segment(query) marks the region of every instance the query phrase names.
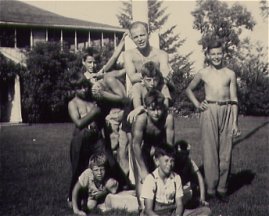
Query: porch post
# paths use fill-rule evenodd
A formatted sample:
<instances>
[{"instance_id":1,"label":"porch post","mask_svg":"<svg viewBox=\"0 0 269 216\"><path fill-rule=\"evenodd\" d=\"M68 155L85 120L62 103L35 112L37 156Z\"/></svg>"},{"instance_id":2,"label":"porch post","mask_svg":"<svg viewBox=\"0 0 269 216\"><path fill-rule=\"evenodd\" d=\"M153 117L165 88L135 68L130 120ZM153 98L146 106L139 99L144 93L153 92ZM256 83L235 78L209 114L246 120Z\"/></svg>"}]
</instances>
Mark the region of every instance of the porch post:
<instances>
[{"instance_id":1,"label":"porch post","mask_svg":"<svg viewBox=\"0 0 269 216\"><path fill-rule=\"evenodd\" d=\"M33 33L31 28L30 33L30 48L32 51L33 45Z\"/></svg>"},{"instance_id":2,"label":"porch post","mask_svg":"<svg viewBox=\"0 0 269 216\"><path fill-rule=\"evenodd\" d=\"M77 44L78 46L77 41L77 31L75 29L75 36L74 41L75 51L76 53L78 49Z\"/></svg>"},{"instance_id":3,"label":"porch post","mask_svg":"<svg viewBox=\"0 0 269 216\"><path fill-rule=\"evenodd\" d=\"M48 29L46 27L46 32L45 41L48 42Z\"/></svg>"},{"instance_id":4,"label":"porch post","mask_svg":"<svg viewBox=\"0 0 269 216\"><path fill-rule=\"evenodd\" d=\"M104 45L104 37L103 39L104 35L103 37L103 32L101 32L101 47L105 46Z\"/></svg>"},{"instance_id":5,"label":"porch post","mask_svg":"<svg viewBox=\"0 0 269 216\"><path fill-rule=\"evenodd\" d=\"M10 118L10 123L18 123L22 122L21 107L21 100L20 83L20 79L18 75L17 74L15 78L14 89L14 95L12 103Z\"/></svg>"},{"instance_id":6,"label":"porch post","mask_svg":"<svg viewBox=\"0 0 269 216\"><path fill-rule=\"evenodd\" d=\"M89 29L88 36L88 47L91 47L91 33Z\"/></svg>"},{"instance_id":7,"label":"porch post","mask_svg":"<svg viewBox=\"0 0 269 216\"><path fill-rule=\"evenodd\" d=\"M61 51L63 51L63 32L61 28L60 41L61 47Z\"/></svg>"},{"instance_id":8,"label":"porch post","mask_svg":"<svg viewBox=\"0 0 269 216\"><path fill-rule=\"evenodd\" d=\"M14 32L14 48L17 48L17 31L15 27Z\"/></svg>"}]
</instances>

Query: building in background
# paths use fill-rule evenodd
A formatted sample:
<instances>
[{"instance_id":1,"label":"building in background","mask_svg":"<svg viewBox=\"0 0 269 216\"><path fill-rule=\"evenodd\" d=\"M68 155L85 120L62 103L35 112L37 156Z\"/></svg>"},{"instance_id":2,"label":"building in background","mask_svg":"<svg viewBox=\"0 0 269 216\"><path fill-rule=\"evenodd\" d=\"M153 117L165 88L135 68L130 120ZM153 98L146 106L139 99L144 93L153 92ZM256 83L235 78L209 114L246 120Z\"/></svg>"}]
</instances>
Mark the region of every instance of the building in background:
<instances>
[{"instance_id":1,"label":"building in background","mask_svg":"<svg viewBox=\"0 0 269 216\"><path fill-rule=\"evenodd\" d=\"M25 64L25 58L23 53L27 50L31 49L37 42L51 42L49 41L60 42L63 47L63 45L67 46L71 51L75 52L91 46L103 46L109 43L116 45L119 40L122 36L125 30L119 27L87 21L65 17L16 0L6 1L8 0L0 0L0 52L6 57L16 63ZM12 83L7 83L4 85L0 85L0 122L2 121L14 123L22 122L21 111L20 80L18 74Z\"/></svg>"}]
</instances>

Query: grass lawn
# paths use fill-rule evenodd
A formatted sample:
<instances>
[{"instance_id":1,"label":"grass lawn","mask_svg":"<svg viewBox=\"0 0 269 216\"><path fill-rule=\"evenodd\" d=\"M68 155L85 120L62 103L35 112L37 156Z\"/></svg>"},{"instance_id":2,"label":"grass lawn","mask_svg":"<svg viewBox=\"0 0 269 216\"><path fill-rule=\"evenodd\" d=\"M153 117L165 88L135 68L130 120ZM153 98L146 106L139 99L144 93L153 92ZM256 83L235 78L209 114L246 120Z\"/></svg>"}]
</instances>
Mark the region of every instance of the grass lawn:
<instances>
[{"instance_id":1,"label":"grass lawn","mask_svg":"<svg viewBox=\"0 0 269 216\"><path fill-rule=\"evenodd\" d=\"M0 127L0 191L0 215L7 216L24 216L37 215L50 216L55 215L64 216L73 215L72 210L68 208L66 203L67 193L70 179L69 144L72 136L73 124L65 123L67 124L44 124L13 126L4 126ZM268 165L268 158L269 118L261 117L239 117L239 125L243 135L234 142L232 169L229 187L230 195L230 202L224 205L214 200L210 205L214 215L231 216L265 216L269 215L269 209L268 184L269 180ZM178 118L176 122L176 135L177 139L187 139L192 145L192 151L191 155L198 165L202 165L201 148L199 141L198 119ZM116 210L106 213L106 215L136 215Z\"/></svg>"}]
</instances>

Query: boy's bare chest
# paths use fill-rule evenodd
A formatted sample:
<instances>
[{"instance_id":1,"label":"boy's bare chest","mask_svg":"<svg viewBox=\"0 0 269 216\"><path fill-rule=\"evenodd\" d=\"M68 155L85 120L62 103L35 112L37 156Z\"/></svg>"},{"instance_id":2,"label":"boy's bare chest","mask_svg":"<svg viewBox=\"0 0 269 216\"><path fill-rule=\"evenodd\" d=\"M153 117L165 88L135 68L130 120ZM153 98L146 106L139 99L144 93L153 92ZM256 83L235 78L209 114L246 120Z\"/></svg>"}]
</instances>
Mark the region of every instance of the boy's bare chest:
<instances>
[{"instance_id":1,"label":"boy's bare chest","mask_svg":"<svg viewBox=\"0 0 269 216\"><path fill-rule=\"evenodd\" d=\"M203 80L204 82L207 86L215 88L221 87L225 87L229 85L230 81L230 78L228 74L224 71L208 71L205 75L204 73Z\"/></svg>"}]
</instances>

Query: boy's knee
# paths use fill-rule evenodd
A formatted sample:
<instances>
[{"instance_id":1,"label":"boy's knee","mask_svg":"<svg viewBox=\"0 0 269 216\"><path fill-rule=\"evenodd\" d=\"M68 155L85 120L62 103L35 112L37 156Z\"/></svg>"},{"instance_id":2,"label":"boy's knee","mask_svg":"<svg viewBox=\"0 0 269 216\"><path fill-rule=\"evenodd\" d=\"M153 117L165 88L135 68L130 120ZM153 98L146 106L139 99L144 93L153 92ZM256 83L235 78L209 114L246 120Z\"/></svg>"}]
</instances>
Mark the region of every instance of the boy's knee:
<instances>
[{"instance_id":1,"label":"boy's knee","mask_svg":"<svg viewBox=\"0 0 269 216\"><path fill-rule=\"evenodd\" d=\"M89 210L91 210L95 208L97 204L97 201L92 199L88 199L87 204L88 211Z\"/></svg>"}]
</instances>

